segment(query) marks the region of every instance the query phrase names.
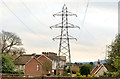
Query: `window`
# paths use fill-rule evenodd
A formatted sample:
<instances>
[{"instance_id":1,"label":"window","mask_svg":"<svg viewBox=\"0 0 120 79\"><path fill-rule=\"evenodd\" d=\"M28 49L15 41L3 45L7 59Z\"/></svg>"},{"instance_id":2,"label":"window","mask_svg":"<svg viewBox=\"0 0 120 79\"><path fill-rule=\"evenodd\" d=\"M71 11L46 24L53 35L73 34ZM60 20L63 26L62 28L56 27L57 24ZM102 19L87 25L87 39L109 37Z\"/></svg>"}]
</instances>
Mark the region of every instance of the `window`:
<instances>
[{"instance_id":1,"label":"window","mask_svg":"<svg viewBox=\"0 0 120 79\"><path fill-rule=\"evenodd\" d=\"M22 65L22 69L24 69L24 65Z\"/></svg>"},{"instance_id":2,"label":"window","mask_svg":"<svg viewBox=\"0 0 120 79\"><path fill-rule=\"evenodd\" d=\"M39 71L39 63L37 66L37 71Z\"/></svg>"}]
</instances>

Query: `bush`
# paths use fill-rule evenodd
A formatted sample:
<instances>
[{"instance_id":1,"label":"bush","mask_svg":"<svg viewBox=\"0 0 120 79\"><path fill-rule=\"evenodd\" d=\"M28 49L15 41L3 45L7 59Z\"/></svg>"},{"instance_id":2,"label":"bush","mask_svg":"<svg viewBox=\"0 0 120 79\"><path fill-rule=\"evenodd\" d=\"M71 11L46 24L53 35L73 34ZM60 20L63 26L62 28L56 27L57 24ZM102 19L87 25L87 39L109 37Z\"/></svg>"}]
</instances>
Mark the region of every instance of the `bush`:
<instances>
[{"instance_id":1,"label":"bush","mask_svg":"<svg viewBox=\"0 0 120 79\"><path fill-rule=\"evenodd\" d=\"M87 77L91 77L90 73L89 75L88 73Z\"/></svg>"},{"instance_id":2,"label":"bush","mask_svg":"<svg viewBox=\"0 0 120 79\"><path fill-rule=\"evenodd\" d=\"M107 72L101 77L120 77L120 71L119 73L120 69L118 72Z\"/></svg>"},{"instance_id":3,"label":"bush","mask_svg":"<svg viewBox=\"0 0 120 79\"><path fill-rule=\"evenodd\" d=\"M70 75L70 73L67 73L67 75Z\"/></svg>"},{"instance_id":4,"label":"bush","mask_svg":"<svg viewBox=\"0 0 120 79\"><path fill-rule=\"evenodd\" d=\"M83 77L81 74L80 77Z\"/></svg>"},{"instance_id":5,"label":"bush","mask_svg":"<svg viewBox=\"0 0 120 79\"><path fill-rule=\"evenodd\" d=\"M67 73L70 73L71 71L71 69L69 67L67 70Z\"/></svg>"},{"instance_id":6,"label":"bush","mask_svg":"<svg viewBox=\"0 0 120 79\"><path fill-rule=\"evenodd\" d=\"M83 75L83 77L86 77L86 75Z\"/></svg>"},{"instance_id":7,"label":"bush","mask_svg":"<svg viewBox=\"0 0 120 79\"><path fill-rule=\"evenodd\" d=\"M92 77L97 77L94 73Z\"/></svg>"},{"instance_id":8,"label":"bush","mask_svg":"<svg viewBox=\"0 0 120 79\"><path fill-rule=\"evenodd\" d=\"M90 74L90 70L88 66L84 65L82 67L81 65L80 71L81 75L86 75Z\"/></svg>"},{"instance_id":9,"label":"bush","mask_svg":"<svg viewBox=\"0 0 120 79\"><path fill-rule=\"evenodd\" d=\"M15 66L13 61L12 58L11 56L10 58L10 56L6 54L7 55L2 55L2 73L12 73L10 74L15 73L14 70Z\"/></svg>"},{"instance_id":10,"label":"bush","mask_svg":"<svg viewBox=\"0 0 120 79\"><path fill-rule=\"evenodd\" d=\"M77 71L76 76L80 76L80 73L78 72Z\"/></svg>"}]
</instances>

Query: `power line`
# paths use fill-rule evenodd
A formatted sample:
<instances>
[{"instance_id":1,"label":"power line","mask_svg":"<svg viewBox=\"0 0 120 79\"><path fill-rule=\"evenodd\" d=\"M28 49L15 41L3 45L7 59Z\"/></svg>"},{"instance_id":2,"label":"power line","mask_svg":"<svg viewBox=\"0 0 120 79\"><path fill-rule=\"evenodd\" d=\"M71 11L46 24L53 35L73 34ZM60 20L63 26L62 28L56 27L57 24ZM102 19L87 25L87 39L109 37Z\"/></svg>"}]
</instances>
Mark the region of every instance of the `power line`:
<instances>
[{"instance_id":1,"label":"power line","mask_svg":"<svg viewBox=\"0 0 120 79\"><path fill-rule=\"evenodd\" d=\"M2 2L11 13L23 24L30 32L34 33L22 20L11 10L3 0L1 0Z\"/></svg>"},{"instance_id":2,"label":"power line","mask_svg":"<svg viewBox=\"0 0 120 79\"><path fill-rule=\"evenodd\" d=\"M36 17L30 9L25 3L23 0L22 3L26 9L27 9L29 13L31 13L32 16L41 24L41 23L38 17ZM20 1L21 1L22 0L20 0ZM44 25L45 25L45 24L44 23Z\"/></svg>"},{"instance_id":3,"label":"power line","mask_svg":"<svg viewBox=\"0 0 120 79\"><path fill-rule=\"evenodd\" d=\"M88 1L86 7L85 14L83 20L83 26L84 24L87 12L89 5L89 0Z\"/></svg>"},{"instance_id":4,"label":"power line","mask_svg":"<svg viewBox=\"0 0 120 79\"><path fill-rule=\"evenodd\" d=\"M87 12L89 6L89 2L91 1L88 0L87 3L85 11L85 14L83 18L82 25L83 27L84 25L84 23L86 18ZM90 36L90 33L92 37L95 38L85 27L84 28L89 34Z\"/></svg>"}]
</instances>

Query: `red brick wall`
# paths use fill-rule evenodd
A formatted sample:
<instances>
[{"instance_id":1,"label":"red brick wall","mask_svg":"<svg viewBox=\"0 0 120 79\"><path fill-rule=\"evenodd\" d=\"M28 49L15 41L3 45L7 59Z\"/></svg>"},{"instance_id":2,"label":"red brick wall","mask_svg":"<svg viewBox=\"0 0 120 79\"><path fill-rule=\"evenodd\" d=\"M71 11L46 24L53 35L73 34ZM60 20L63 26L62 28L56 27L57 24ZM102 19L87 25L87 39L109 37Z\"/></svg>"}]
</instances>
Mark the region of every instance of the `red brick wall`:
<instances>
[{"instance_id":1,"label":"red brick wall","mask_svg":"<svg viewBox=\"0 0 120 79\"><path fill-rule=\"evenodd\" d=\"M25 74L28 75L42 75L42 66L34 57L32 60L25 65ZM37 66L39 63L39 71L37 71Z\"/></svg>"},{"instance_id":2,"label":"red brick wall","mask_svg":"<svg viewBox=\"0 0 120 79\"><path fill-rule=\"evenodd\" d=\"M43 63L45 61L43 60L47 58L46 57L42 55L42 56L38 58L39 61Z\"/></svg>"},{"instance_id":3,"label":"red brick wall","mask_svg":"<svg viewBox=\"0 0 120 79\"><path fill-rule=\"evenodd\" d=\"M49 59L42 55L40 58L37 59L44 65L42 65L43 67L42 66L43 72L43 74L47 74L49 70L51 74L52 72L52 61L49 60Z\"/></svg>"}]
</instances>

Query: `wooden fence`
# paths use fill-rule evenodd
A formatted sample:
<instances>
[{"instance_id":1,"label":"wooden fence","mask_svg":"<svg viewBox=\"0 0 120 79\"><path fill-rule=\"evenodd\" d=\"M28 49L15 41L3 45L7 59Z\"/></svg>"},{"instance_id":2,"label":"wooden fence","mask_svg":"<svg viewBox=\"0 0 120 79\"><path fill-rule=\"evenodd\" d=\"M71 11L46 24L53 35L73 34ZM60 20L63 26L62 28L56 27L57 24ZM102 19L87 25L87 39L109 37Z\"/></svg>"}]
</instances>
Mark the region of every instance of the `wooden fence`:
<instances>
[{"instance_id":1,"label":"wooden fence","mask_svg":"<svg viewBox=\"0 0 120 79\"><path fill-rule=\"evenodd\" d=\"M3 77L0 79L120 79L120 78L96 78L98 77L94 78L82 77Z\"/></svg>"},{"instance_id":2,"label":"wooden fence","mask_svg":"<svg viewBox=\"0 0 120 79\"><path fill-rule=\"evenodd\" d=\"M62 76L39 76L35 75L37 76L29 75L15 74L2 74L2 78L0 79L120 79L120 78L109 78L95 77L76 77Z\"/></svg>"}]
</instances>

